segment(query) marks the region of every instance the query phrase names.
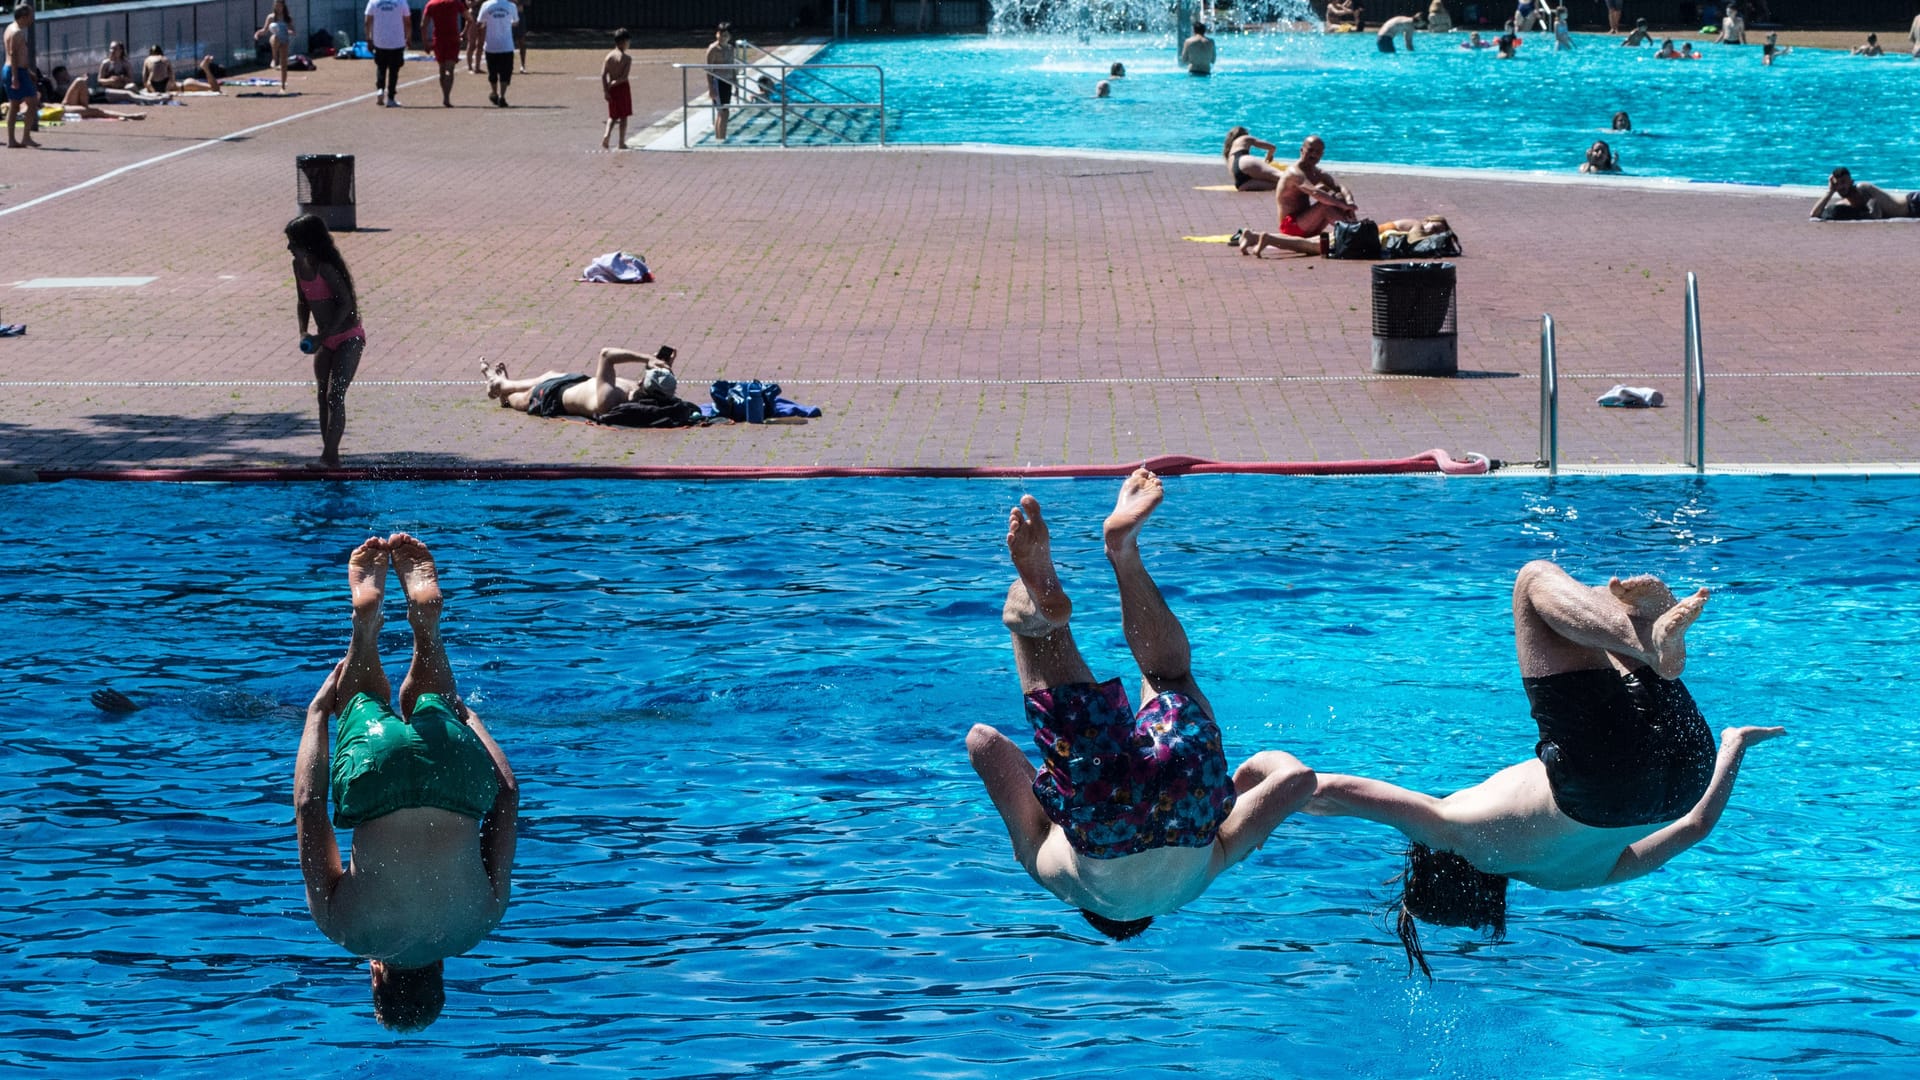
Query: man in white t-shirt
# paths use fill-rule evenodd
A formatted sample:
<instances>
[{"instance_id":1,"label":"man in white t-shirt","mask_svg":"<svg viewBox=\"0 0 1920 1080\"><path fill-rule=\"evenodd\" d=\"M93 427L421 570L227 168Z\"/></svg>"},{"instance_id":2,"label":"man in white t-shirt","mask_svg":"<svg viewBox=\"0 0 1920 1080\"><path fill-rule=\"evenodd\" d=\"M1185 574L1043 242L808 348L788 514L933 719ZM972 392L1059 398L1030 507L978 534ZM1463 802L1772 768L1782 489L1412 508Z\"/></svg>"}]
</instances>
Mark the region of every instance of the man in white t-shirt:
<instances>
[{"instance_id":1,"label":"man in white t-shirt","mask_svg":"<svg viewBox=\"0 0 1920 1080\"><path fill-rule=\"evenodd\" d=\"M372 47L376 69L376 105L399 106L396 95L399 74L404 64L406 50L412 41L411 11L407 0L370 0L364 12L366 39Z\"/></svg>"},{"instance_id":2,"label":"man in white t-shirt","mask_svg":"<svg viewBox=\"0 0 1920 1080\"><path fill-rule=\"evenodd\" d=\"M490 93L489 100L498 107L507 107L506 92L511 82L515 49L514 30L520 21L519 11L513 0L488 0L479 9L478 20L483 30Z\"/></svg>"}]
</instances>

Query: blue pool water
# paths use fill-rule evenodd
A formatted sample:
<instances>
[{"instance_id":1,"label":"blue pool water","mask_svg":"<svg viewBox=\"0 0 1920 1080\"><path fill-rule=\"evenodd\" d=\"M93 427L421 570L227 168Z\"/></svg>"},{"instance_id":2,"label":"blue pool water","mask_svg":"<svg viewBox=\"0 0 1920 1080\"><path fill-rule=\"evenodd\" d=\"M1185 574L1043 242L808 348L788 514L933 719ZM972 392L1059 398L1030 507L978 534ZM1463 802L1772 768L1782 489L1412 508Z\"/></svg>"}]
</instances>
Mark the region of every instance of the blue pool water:
<instances>
[{"instance_id":1,"label":"blue pool water","mask_svg":"<svg viewBox=\"0 0 1920 1080\"><path fill-rule=\"evenodd\" d=\"M1412 979L1378 915L1397 846L1386 830L1358 822L1295 818L1199 901L1128 944L1107 943L1025 877L961 747L969 723L1023 724L997 607L1008 576L1001 544L1014 483L954 481L217 487L49 485L0 491L10 592L0 755L0 1070L48 1076L516 1075L1001 1077L1188 1074L1212 1077L1882 1077L1920 1068L1920 809L1914 642L1920 631L1920 482L1912 479L1353 479L1177 478L1144 543L1148 561L1190 632L1233 758L1276 745L1325 770L1360 770L1443 792L1528 755L1534 738L1513 662L1507 598L1514 569L1553 556L1584 577L1647 569L1716 593L1693 637L1689 683L1712 723L1785 724L1791 736L1754 750L1718 832L1654 877L1602 891L1558 895L1515 885L1505 944L1429 930L1437 983ZM368 533L398 528L434 542L450 596L447 632L458 680L510 755L525 789L515 902L495 936L448 966L449 1009L427 1033L395 1038L370 1020L364 974L309 924L294 861L289 794L301 707L346 639L345 552ZM1049 508L1084 647L1097 671L1130 672L1096 532L1115 483L1053 480L1033 486ZM114 683L154 703L130 718L94 713L86 691ZM409 639L396 605L382 643L397 676Z\"/></svg>"},{"instance_id":2,"label":"blue pool water","mask_svg":"<svg viewBox=\"0 0 1920 1080\"><path fill-rule=\"evenodd\" d=\"M1016 35L845 42L821 55L824 62L881 64L885 69L890 140L1220 154L1225 130L1243 124L1290 155L1311 131L1326 137L1331 161L1574 173L1593 139L1609 139L1631 176L1822 186L1834 165L1849 164L1856 176L1904 191L1920 186L1920 142L1888 134L1908 130L1920 103L1920 67L1905 57L1857 58L1831 50L1799 50L1763 68L1759 48L1698 44L1706 55L1699 61L1655 61L1652 48L1626 49L1606 35L1575 34L1576 49L1556 53L1549 35L1529 35L1513 61L1457 48L1466 34L1417 35L1417 52L1379 55L1372 34L1280 34L1223 35L1211 78L1192 78L1176 65L1172 41L1143 35L1095 37L1086 45L1069 36ZM1093 99L1094 87L1117 59L1127 67L1109 99ZM1615 111L1629 111L1636 132L1618 139L1606 130Z\"/></svg>"}]
</instances>

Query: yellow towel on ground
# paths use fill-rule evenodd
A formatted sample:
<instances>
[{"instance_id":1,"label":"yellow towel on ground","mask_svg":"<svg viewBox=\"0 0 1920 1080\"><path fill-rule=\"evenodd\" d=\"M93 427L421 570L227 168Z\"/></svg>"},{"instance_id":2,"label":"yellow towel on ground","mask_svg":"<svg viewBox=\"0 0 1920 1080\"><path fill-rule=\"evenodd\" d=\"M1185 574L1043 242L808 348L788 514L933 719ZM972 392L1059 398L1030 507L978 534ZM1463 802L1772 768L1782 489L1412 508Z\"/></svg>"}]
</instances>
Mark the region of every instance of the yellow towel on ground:
<instances>
[{"instance_id":1,"label":"yellow towel on ground","mask_svg":"<svg viewBox=\"0 0 1920 1080\"><path fill-rule=\"evenodd\" d=\"M1233 239L1233 234L1222 234L1207 236L1186 236L1182 238L1188 241L1206 243L1230 243Z\"/></svg>"},{"instance_id":2,"label":"yellow towel on ground","mask_svg":"<svg viewBox=\"0 0 1920 1080\"><path fill-rule=\"evenodd\" d=\"M1235 191L1239 190L1233 185L1229 184L1223 184L1221 185L1200 185L1195 187L1194 190L1209 191Z\"/></svg>"}]
</instances>

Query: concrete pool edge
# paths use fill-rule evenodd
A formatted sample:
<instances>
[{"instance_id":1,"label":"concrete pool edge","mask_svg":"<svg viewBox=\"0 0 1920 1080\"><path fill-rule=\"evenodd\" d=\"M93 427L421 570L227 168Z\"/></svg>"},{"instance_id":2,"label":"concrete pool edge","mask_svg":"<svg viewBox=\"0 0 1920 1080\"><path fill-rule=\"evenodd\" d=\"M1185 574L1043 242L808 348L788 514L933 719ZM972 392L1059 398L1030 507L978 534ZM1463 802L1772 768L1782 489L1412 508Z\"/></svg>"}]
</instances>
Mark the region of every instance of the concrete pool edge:
<instances>
[{"instance_id":1,"label":"concrete pool edge","mask_svg":"<svg viewBox=\"0 0 1920 1080\"><path fill-rule=\"evenodd\" d=\"M1164 455L1135 462L1094 465L936 467L830 466L751 467L747 466L393 466L327 470L296 467L228 468L0 469L0 486L81 480L103 482L270 484L321 481L536 481L595 480L748 481L874 478L921 479L1113 479L1145 466L1165 476L1250 475L1306 477L1407 475L1551 478L1542 462L1493 460L1472 452L1463 461L1437 449L1400 459L1296 462L1217 461L1185 455ZM1701 471L1686 465L1561 465L1559 476L1689 477L1764 476L1850 477L1920 476L1920 462L1841 464L1734 463L1709 465Z\"/></svg>"}]
</instances>

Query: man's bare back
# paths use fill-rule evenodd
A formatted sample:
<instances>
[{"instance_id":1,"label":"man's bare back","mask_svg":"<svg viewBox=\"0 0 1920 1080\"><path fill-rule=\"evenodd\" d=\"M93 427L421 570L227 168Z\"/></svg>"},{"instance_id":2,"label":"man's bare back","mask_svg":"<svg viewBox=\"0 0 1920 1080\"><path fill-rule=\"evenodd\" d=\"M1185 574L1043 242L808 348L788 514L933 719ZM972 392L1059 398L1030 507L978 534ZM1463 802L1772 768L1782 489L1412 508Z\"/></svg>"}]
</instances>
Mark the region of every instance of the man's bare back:
<instances>
[{"instance_id":1,"label":"man's bare back","mask_svg":"<svg viewBox=\"0 0 1920 1080\"><path fill-rule=\"evenodd\" d=\"M608 54L603 65L603 85L611 86L625 83L629 81L632 58L630 54L615 48Z\"/></svg>"}]
</instances>

